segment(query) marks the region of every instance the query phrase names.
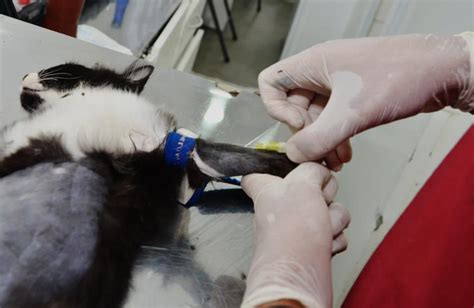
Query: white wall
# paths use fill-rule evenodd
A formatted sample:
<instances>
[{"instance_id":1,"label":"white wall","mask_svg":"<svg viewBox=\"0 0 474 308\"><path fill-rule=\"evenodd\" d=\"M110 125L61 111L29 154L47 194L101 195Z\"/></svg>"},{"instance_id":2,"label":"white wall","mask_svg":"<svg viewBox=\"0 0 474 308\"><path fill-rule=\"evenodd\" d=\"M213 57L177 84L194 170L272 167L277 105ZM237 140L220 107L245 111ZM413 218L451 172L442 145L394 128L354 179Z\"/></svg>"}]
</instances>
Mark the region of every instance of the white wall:
<instances>
[{"instance_id":1,"label":"white wall","mask_svg":"<svg viewBox=\"0 0 474 308\"><path fill-rule=\"evenodd\" d=\"M222 31L224 31L225 26L227 25L228 19L223 0L213 0L219 25ZM215 29L215 26L210 9L207 5L203 15L205 25L210 28ZM227 0L229 5L229 8L232 9L233 4L234 0ZM256 10L256 6L252 9Z\"/></svg>"},{"instance_id":2,"label":"white wall","mask_svg":"<svg viewBox=\"0 0 474 308\"><path fill-rule=\"evenodd\" d=\"M285 58L318 43L343 37L352 15L359 1L357 0L300 0L283 52L281 58Z\"/></svg>"},{"instance_id":3,"label":"white wall","mask_svg":"<svg viewBox=\"0 0 474 308\"><path fill-rule=\"evenodd\" d=\"M407 18L401 23L400 33L421 32L432 32L440 34L454 34L470 30L474 31L474 1L470 0L430 0L419 0L413 2Z\"/></svg>"},{"instance_id":4,"label":"white wall","mask_svg":"<svg viewBox=\"0 0 474 308\"><path fill-rule=\"evenodd\" d=\"M387 35L411 33L425 33L446 34L444 35L455 34L470 30L474 30L474 0L382 0L382 8L377 14L376 21L370 31L372 36L379 35Z\"/></svg>"},{"instance_id":5,"label":"white wall","mask_svg":"<svg viewBox=\"0 0 474 308\"><path fill-rule=\"evenodd\" d=\"M469 0L300 0L297 11L284 48L281 58L285 58L318 43L334 39L409 33L423 33L454 34L474 29L474 0Z\"/></svg>"}]
</instances>

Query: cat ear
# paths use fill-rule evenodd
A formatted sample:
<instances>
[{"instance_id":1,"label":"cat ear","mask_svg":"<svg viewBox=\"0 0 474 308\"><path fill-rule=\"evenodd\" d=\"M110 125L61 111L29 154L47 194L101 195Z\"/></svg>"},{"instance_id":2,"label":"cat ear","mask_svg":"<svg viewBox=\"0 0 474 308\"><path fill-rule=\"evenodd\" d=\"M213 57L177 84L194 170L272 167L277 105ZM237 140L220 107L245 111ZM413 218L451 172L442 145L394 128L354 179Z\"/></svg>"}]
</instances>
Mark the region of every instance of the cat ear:
<instances>
[{"instance_id":1,"label":"cat ear","mask_svg":"<svg viewBox=\"0 0 474 308\"><path fill-rule=\"evenodd\" d=\"M136 86L136 91L138 94L141 93L144 87L154 70L154 67L150 65L145 65L141 66L136 66L132 68L129 69L126 75L128 80Z\"/></svg>"}]
</instances>

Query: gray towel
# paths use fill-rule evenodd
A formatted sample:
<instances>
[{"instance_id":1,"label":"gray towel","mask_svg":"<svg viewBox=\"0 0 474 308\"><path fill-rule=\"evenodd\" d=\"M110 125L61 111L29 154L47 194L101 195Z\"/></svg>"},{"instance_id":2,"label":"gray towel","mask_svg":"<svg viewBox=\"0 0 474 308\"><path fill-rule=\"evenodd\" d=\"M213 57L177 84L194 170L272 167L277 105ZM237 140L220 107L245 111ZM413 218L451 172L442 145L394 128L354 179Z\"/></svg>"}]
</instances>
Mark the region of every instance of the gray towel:
<instances>
[{"instance_id":1,"label":"gray towel","mask_svg":"<svg viewBox=\"0 0 474 308\"><path fill-rule=\"evenodd\" d=\"M66 163L60 164L44 163L15 173L0 180L0 307L15 307L28 306L32 303L45 303L60 294L66 293L77 285L78 278L82 276L92 262L94 249L97 239L98 215L102 208L107 193L104 179L89 169L77 163Z\"/></svg>"}]
</instances>

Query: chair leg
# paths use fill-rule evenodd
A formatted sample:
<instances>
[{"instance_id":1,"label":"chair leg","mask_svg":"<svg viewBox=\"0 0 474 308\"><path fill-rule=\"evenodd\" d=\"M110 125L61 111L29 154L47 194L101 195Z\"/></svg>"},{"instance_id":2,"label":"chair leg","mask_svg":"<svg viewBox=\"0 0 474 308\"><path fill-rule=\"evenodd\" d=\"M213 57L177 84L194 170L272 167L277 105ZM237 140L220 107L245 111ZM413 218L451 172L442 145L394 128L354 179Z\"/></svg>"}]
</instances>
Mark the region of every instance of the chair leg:
<instances>
[{"instance_id":1,"label":"chair leg","mask_svg":"<svg viewBox=\"0 0 474 308\"><path fill-rule=\"evenodd\" d=\"M209 6L216 30L221 47L224 56L224 60L225 62L229 62L230 61L226 46L224 40L222 32L217 17L213 0L207 0L208 6Z\"/></svg>"},{"instance_id":2,"label":"chair leg","mask_svg":"<svg viewBox=\"0 0 474 308\"><path fill-rule=\"evenodd\" d=\"M262 0L257 0L257 12L259 13L261 10L262 2L261 4Z\"/></svg>"},{"instance_id":3,"label":"chair leg","mask_svg":"<svg viewBox=\"0 0 474 308\"><path fill-rule=\"evenodd\" d=\"M234 41L238 39L234 23L232 15L228 2L228 0L223 0L224 2L225 7L228 18L228 21L231 29L232 35Z\"/></svg>"}]
</instances>

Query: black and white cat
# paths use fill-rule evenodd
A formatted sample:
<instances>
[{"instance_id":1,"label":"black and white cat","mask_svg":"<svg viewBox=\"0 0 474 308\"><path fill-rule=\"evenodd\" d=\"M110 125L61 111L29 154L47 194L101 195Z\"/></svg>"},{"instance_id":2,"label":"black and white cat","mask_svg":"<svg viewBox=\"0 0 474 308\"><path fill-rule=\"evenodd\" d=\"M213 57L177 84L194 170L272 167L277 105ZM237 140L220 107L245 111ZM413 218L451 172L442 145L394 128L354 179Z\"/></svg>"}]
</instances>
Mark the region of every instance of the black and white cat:
<instances>
[{"instance_id":1,"label":"black and white cat","mask_svg":"<svg viewBox=\"0 0 474 308\"><path fill-rule=\"evenodd\" d=\"M283 177L295 167L283 154L244 148L232 145L212 143L198 138L185 168L179 168L165 163L164 148L167 135L178 128L174 117L139 95L153 71L153 66L133 64L121 73L99 66L90 68L72 62L25 75L22 84L21 105L30 114L27 119L14 123L0 131L0 178L22 169L45 162L87 161L92 168L107 179L109 196L99 216L99 234L92 265L74 287L64 291L61 297L52 299L44 303L38 303L38 307L120 307L128 292L132 269L141 245L154 244L166 244L177 230L177 221L183 210L178 201L183 181L188 181L190 187L197 188L212 179L255 173L269 173Z\"/></svg>"}]
</instances>

